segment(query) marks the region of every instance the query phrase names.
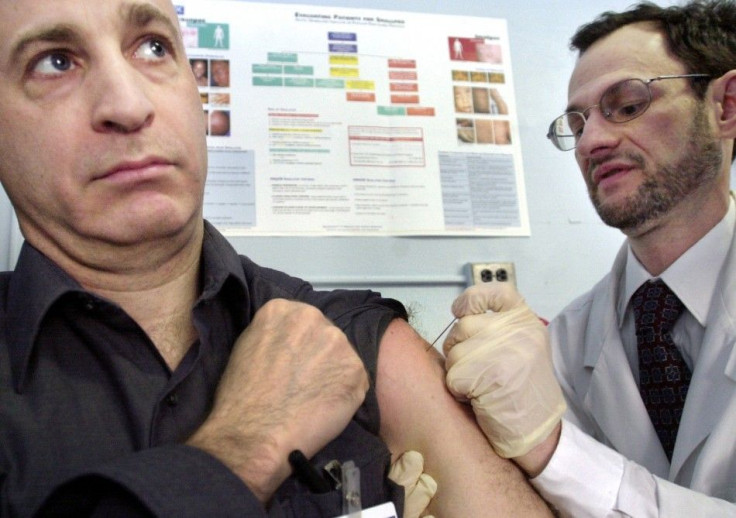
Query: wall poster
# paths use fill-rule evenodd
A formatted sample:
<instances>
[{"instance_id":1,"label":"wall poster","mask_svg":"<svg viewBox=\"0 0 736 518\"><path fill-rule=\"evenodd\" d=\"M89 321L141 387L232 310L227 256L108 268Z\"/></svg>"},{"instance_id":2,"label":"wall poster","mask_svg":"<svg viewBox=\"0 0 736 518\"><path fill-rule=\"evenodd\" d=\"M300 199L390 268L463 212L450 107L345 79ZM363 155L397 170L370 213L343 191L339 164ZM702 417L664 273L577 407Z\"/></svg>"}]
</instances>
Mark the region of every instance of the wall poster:
<instances>
[{"instance_id":1,"label":"wall poster","mask_svg":"<svg viewBox=\"0 0 736 518\"><path fill-rule=\"evenodd\" d=\"M199 86L208 131L209 167L204 215L226 235L474 235L517 236L530 235L506 21L501 19L312 6L208 0L179 1L177 8L190 64Z\"/></svg>"}]
</instances>

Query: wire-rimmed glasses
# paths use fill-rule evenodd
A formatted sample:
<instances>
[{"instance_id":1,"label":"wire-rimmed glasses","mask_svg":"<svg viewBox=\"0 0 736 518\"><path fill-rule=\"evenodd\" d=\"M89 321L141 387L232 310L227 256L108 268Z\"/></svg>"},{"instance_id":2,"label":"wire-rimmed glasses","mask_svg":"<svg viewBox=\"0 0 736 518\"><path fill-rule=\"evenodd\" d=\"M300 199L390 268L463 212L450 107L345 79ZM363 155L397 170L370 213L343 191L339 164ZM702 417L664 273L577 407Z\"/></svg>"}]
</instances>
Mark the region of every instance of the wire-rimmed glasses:
<instances>
[{"instance_id":1,"label":"wire-rimmed glasses","mask_svg":"<svg viewBox=\"0 0 736 518\"><path fill-rule=\"evenodd\" d=\"M616 123L623 123L635 119L644 113L650 105L652 99L649 84L655 81L680 78L710 78L709 74L684 74L682 75L667 75L659 76L645 80L636 78L627 79L616 83L607 88L602 94L598 103L589 107L582 111L569 111L554 119L550 125L547 137L559 150L566 151L574 149L584 129L589 111L594 108L598 108L606 120Z\"/></svg>"}]
</instances>

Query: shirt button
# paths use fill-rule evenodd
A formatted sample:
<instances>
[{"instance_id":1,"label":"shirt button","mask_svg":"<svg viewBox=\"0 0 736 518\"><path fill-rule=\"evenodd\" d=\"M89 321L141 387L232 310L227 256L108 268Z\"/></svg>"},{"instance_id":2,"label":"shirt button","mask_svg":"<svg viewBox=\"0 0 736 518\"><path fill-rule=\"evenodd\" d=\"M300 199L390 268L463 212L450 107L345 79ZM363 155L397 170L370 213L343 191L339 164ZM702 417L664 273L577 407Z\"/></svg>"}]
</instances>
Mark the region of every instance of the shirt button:
<instances>
[{"instance_id":1,"label":"shirt button","mask_svg":"<svg viewBox=\"0 0 736 518\"><path fill-rule=\"evenodd\" d=\"M94 311L97 307L97 302L90 296L86 294L79 294L79 301L82 308L88 312Z\"/></svg>"},{"instance_id":2,"label":"shirt button","mask_svg":"<svg viewBox=\"0 0 736 518\"><path fill-rule=\"evenodd\" d=\"M169 394L166 398L166 402L170 407L174 407L178 405L179 399L177 394L175 393L171 393L173 394Z\"/></svg>"}]
</instances>

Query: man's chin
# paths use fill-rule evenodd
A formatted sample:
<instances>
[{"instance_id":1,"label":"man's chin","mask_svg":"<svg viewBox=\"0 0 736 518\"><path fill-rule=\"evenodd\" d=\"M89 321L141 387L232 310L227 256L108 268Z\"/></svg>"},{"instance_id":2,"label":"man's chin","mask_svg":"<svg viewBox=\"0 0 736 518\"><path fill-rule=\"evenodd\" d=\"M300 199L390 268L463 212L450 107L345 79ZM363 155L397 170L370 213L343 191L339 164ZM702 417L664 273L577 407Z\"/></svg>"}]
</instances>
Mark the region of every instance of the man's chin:
<instances>
[{"instance_id":1,"label":"man's chin","mask_svg":"<svg viewBox=\"0 0 736 518\"><path fill-rule=\"evenodd\" d=\"M593 202L594 207L600 218L605 225L618 229L626 233L627 230L634 228L644 223L645 218L642 218L640 214L629 205L631 204L625 202L615 203L611 201L604 203L594 199Z\"/></svg>"},{"instance_id":2,"label":"man's chin","mask_svg":"<svg viewBox=\"0 0 736 518\"><path fill-rule=\"evenodd\" d=\"M140 245L174 238L179 235L188 233L188 229L193 228L194 217L187 218L180 214L158 214L154 216L136 217L132 213L125 218L111 220L117 222L114 226L104 225L95 229L90 229L90 234L98 236L100 241L108 243L108 245L124 247Z\"/></svg>"}]
</instances>

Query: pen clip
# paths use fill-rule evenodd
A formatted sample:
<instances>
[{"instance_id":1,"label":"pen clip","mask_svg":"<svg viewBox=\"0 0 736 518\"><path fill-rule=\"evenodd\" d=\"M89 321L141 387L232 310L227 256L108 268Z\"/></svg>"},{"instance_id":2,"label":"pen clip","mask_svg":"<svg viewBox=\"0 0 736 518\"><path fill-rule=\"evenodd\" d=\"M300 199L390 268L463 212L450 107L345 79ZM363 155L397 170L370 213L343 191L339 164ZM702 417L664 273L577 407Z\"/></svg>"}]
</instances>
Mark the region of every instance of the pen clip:
<instances>
[{"instance_id":1,"label":"pen clip","mask_svg":"<svg viewBox=\"0 0 736 518\"><path fill-rule=\"evenodd\" d=\"M343 514L359 513L362 509L360 481L360 471L353 461L348 461L342 464L342 484Z\"/></svg>"},{"instance_id":2,"label":"pen clip","mask_svg":"<svg viewBox=\"0 0 736 518\"><path fill-rule=\"evenodd\" d=\"M332 460L326 464L323 468L326 477L334 490L339 490L342 486L342 466L338 460Z\"/></svg>"}]
</instances>

